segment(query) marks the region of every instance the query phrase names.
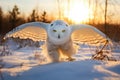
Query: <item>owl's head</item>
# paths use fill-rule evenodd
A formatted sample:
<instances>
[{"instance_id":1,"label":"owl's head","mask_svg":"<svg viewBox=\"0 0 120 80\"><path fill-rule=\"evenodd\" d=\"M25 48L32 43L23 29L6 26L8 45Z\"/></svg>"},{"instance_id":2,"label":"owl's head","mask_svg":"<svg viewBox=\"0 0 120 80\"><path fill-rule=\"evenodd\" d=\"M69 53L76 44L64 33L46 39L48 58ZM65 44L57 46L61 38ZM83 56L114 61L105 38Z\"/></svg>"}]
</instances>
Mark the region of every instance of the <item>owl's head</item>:
<instances>
[{"instance_id":1,"label":"owl's head","mask_svg":"<svg viewBox=\"0 0 120 80\"><path fill-rule=\"evenodd\" d=\"M70 39L70 28L68 24L61 20L55 20L57 21L53 21L49 26L48 33L48 37L51 41L52 42L55 44L63 44Z\"/></svg>"}]
</instances>

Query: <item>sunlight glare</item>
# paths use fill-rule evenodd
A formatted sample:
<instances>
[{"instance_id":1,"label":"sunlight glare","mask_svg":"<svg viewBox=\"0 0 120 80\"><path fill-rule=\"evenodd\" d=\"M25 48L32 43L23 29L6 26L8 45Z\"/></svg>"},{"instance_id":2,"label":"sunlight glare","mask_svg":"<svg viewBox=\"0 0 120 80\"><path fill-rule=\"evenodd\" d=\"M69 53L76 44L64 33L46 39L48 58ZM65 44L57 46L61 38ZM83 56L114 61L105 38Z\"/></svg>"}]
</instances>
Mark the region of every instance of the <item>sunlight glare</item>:
<instances>
[{"instance_id":1,"label":"sunlight glare","mask_svg":"<svg viewBox=\"0 0 120 80\"><path fill-rule=\"evenodd\" d=\"M68 9L64 10L65 12L64 13L65 17L66 17L70 20L75 23L87 22L89 18L89 11L90 11L88 6L86 5L84 1L82 2L74 1L76 2L72 2L72 4L70 6L69 11Z\"/></svg>"}]
</instances>

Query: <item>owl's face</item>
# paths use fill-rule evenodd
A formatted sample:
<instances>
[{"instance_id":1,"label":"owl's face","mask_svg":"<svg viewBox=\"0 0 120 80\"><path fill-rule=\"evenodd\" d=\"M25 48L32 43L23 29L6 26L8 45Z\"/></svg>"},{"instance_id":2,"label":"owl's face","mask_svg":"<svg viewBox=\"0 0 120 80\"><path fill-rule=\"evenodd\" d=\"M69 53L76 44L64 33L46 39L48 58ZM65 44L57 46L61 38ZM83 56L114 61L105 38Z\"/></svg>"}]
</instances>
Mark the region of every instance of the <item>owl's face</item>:
<instances>
[{"instance_id":1,"label":"owl's face","mask_svg":"<svg viewBox=\"0 0 120 80\"><path fill-rule=\"evenodd\" d=\"M70 27L68 26L69 25L64 22L60 20L58 20L53 22L52 22L49 27L49 30L48 33L49 31L48 35L49 39L55 44L62 44L69 40L70 38Z\"/></svg>"}]
</instances>

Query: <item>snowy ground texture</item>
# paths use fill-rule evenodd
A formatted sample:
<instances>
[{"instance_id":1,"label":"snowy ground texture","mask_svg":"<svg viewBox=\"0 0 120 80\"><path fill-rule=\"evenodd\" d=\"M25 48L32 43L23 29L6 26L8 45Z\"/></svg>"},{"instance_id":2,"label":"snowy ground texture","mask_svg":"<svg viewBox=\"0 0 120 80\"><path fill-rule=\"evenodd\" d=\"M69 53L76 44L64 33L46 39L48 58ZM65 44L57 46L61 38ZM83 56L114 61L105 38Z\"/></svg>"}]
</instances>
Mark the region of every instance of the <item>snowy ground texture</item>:
<instances>
[{"instance_id":1,"label":"snowy ground texture","mask_svg":"<svg viewBox=\"0 0 120 80\"><path fill-rule=\"evenodd\" d=\"M0 80L120 80L120 61L102 61L92 60L91 57L93 53L92 50L87 47L83 46L79 49L79 50L77 54L76 54L72 56L76 59L75 61L71 61L55 63L48 63L46 56L43 55L42 50L41 48L27 47L22 48L18 49L10 49L9 51L12 55L5 56L1 56L0 59ZM118 57L119 60L120 56L120 46L117 46L118 49L114 50L113 55ZM3 46L1 46L0 49L3 49ZM13 45L12 48L14 47Z\"/></svg>"}]
</instances>

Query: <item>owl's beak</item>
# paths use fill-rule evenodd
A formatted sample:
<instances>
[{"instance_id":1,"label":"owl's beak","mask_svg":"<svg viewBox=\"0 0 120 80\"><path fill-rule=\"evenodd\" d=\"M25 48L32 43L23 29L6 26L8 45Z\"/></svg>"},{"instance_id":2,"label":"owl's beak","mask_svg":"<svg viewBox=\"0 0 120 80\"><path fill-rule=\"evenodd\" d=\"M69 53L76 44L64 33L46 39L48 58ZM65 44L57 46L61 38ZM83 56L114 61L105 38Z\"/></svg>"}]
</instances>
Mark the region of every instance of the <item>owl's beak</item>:
<instances>
[{"instance_id":1,"label":"owl's beak","mask_svg":"<svg viewBox=\"0 0 120 80\"><path fill-rule=\"evenodd\" d=\"M58 39L60 39L60 35L58 33Z\"/></svg>"}]
</instances>

